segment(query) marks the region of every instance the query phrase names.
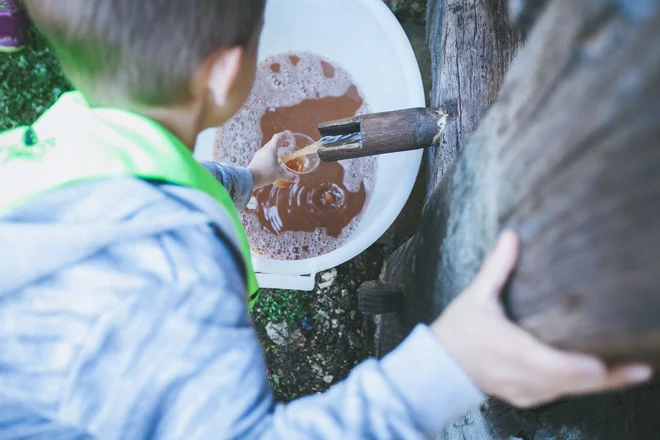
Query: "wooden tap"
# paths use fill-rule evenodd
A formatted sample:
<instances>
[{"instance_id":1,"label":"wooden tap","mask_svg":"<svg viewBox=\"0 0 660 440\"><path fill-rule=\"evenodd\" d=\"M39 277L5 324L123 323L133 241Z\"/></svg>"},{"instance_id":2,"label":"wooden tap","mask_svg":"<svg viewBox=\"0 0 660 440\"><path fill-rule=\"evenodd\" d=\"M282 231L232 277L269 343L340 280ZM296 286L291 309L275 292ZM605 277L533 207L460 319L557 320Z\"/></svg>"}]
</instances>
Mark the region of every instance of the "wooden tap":
<instances>
[{"instance_id":1,"label":"wooden tap","mask_svg":"<svg viewBox=\"0 0 660 440\"><path fill-rule=\"evenodd\" d=\"M419 149L437 145L446 124L447 115L439 108L412 108L402 110L364 115L323 123L318 126L322 136L323 148L317 151L322 161L327 162Z\"/></svg>"}]
</instances>

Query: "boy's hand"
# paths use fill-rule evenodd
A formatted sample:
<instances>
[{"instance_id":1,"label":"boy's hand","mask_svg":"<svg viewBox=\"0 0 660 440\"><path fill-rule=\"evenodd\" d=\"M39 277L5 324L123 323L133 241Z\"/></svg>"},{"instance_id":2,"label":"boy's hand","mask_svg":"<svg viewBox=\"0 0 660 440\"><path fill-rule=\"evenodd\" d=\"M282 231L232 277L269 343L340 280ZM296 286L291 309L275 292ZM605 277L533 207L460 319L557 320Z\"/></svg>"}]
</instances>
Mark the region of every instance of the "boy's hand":
<instances>
[{"instance_id":1,"label":"boy's hand","mask_svg":"<svg viewBox=\"0 0 660 440\"><path fill-rule=\"evenodd\" d=\"M653 375L649 365L635 364L608 369L604 363L592 356L560 351L545 345L507 319L499 299L499 295L517 262L519 242L517 236L509 230L501 236L498 246L488 258L472 284L448 307L444 313L432 326L433 331L466 372L483 391L518 407L529 407L548 402L566 395L584 394L620 388L646 381Z\"/></svg>"},{"instance_id":2,"label":"boy's hand","mask_svg":"<svg viewBox=\"0 0 660 440\"><path fill-rule=\"evenodd\" d=\"M289 173L282 168L278 160L277 153L277 145L284 133L278 133L265 145L257 152L248 167L253 177L255 190L278 182L297 182L299 178L296 175ZM277 185L280 186L288 186L286 185Z\"/></svg>"}]
</instances>

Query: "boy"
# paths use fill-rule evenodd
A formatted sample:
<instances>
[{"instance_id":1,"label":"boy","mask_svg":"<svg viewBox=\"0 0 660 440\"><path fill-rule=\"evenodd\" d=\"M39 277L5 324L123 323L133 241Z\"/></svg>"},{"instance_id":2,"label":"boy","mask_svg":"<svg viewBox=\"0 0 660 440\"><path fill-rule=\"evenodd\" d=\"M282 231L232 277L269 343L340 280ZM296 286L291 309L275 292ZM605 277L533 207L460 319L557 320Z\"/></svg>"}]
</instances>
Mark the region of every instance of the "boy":
<instances>
[{"instance_id":1,"label":"boy","mask_svg":"<svg viewBox=\"0 0 660 440\"><path fill-rule=\"evenodd\" d=\"M191 149L200 130L222 124L243 104L253 84L264 0L27 0L32 19L53 45L69 78L81 93L66 94L32 126L11 131L0 136L0 274L0 438L202 439L211 438L426 438L491 394L522 407L568 395L620 387L647 380L652 372L643 364L609 370L597 359L547 348L506 320L497 297L517 260L517 238L507 232L473 283L431 327L421 326L394 352L381 361L368 360L329 392L284 405L274 406L267 384L260 347L246 311L247 292L255 289L246 242L232 205L243 208L253 189L290 176L279 175L273 140L259 152L247 170L209 163L206 170L192 160Z\"/></svg>"}]
</instances>

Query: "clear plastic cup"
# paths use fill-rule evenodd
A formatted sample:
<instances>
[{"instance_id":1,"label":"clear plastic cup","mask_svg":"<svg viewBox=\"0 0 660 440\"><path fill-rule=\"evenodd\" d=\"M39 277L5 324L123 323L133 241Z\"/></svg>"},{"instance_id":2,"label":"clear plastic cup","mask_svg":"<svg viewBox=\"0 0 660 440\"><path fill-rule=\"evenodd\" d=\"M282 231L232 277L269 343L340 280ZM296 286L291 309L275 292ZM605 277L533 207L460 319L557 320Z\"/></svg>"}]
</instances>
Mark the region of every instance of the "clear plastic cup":
<instances>
[{"instance_id":1,"label":"clear plastic cup","mask_svg":"<svg viewBox=\"0 0 660 440\"><path fill-rule=\"evenodd\" d=\"M303 175L308 174L316 170L320 164L321 160L317 153L314 153L299 157L285 163L282 157L287 153L293 153L302 149L314 143L314 141L310 136L298 133L286 132L281 138L277 146L277 151L278 161L283 168L290 173L298 175Z\"/></svg>"}]
</instances>

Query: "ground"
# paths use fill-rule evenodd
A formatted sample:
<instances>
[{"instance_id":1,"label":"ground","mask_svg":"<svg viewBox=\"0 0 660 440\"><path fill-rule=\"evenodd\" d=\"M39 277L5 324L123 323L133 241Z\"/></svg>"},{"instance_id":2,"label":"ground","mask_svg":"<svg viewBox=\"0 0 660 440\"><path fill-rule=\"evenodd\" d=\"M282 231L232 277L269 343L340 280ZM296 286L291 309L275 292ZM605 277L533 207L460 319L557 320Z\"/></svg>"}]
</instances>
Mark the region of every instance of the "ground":
<instances>
[{"instance_id":1,"label":"ground","mask_svg":"<svg viewBox=\"0 0 660 440\"><path fill-rule=\"evenodd\" d=\"M371 336L373 332L371 321L357 312L357 288L364 281L378 278L386 246L382 244L374 246L357 258L335 269L319 275L317 287L314 292L264 290L253 312L256 327L264 348L271 382L277 399L281 401L288 401L297 397L323 391L336 382L346 377L353 367L372 354Z\"/></svg>"},{"instance_id":2,"label":"ground","mask_svg":"<svg viewBox=\"0 0 660 440\"><path fill-rule=\"evenodd\" d=\"M29 49L14 55L0 55L0 130L31 123L45 110L65 91L71 87L59 68L58 64L42 38L35 31L29 30Z\"/></svg>"},{"instance_id":3,"label":"ground","mask_svg":"<svg viewBox=\"0 0 660 440\"><path fill-rule=\"evenodd\" d=\"M363 281L378 279L385 256L410 235L415 232L417 215L421 209L424 183L420 181L412 198L402 215L385 237L360 256L336 269L319 275L319 285L314 292L306 292L263 290L260 299L253 311L255 325L265 351L271 383L278 401L288 401L297 397L323 391L336 382L344 378L356 364L373 354L373 321L357 312L357 289ZM43 39L31 29L29 48L20 54L0 56L0 130L31 123L63 93L71 88ZM426 0L386 0L398 17L405 22L404 26L420 56L422 71L428 69L423 21Z\"/></svg>"}]
</instances>

